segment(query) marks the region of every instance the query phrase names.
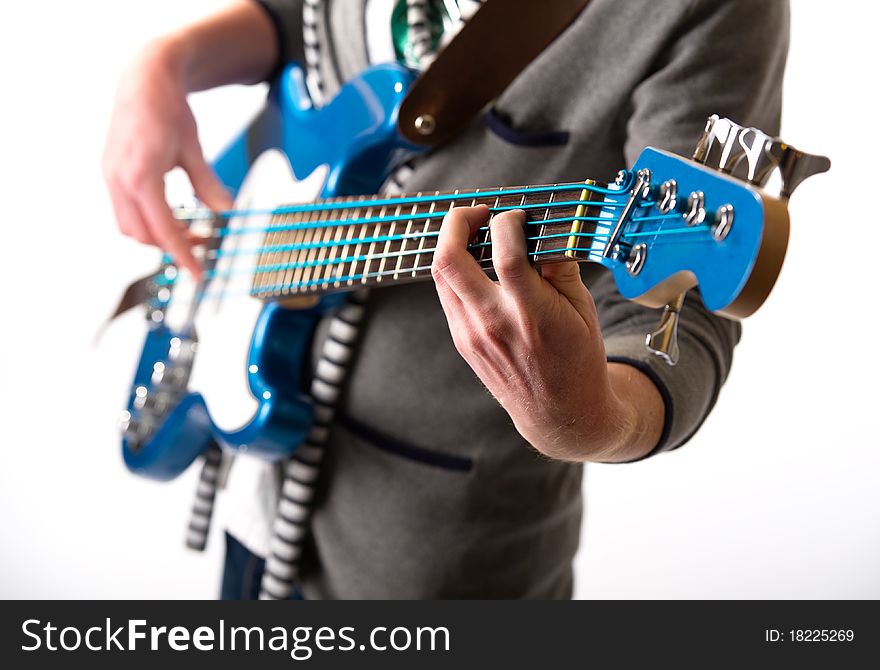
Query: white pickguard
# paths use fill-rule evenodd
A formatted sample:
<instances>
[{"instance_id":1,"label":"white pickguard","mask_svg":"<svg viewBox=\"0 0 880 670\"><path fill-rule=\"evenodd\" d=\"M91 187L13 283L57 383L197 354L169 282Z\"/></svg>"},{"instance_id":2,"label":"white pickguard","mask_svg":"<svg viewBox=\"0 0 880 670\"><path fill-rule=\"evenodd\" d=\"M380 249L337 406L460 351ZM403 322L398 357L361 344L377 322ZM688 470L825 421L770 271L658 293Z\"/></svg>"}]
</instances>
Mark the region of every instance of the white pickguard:
<instances>
[{"instance_id":1,"label":"white pickguard","mask_svg":"<svg viewBox=\"0 0 880 670\"><path fill-rule=\"evenodd\" d=\"M247 386L247 357L253 329L263 302L249 296L254 267L259 256L254 251L264 244L264 227L270 224L270 216L264 214L230 219L228 226L232 234L227 234L222 245L223 253L216 266L217 277L208 290L195 321L199 344L190 381L189 388L204 395L212 418L222 430L234 430L247 423L254 415L257 405ZM243 184L236 202L236 210L268 210L283 204L309 202L317 198L325 182L329 169L322 165L305 179L297 182L294 178L287 159L279 151L269 151L255 161ZM173 314L185 312L187 300L169 310L169 322L174 325ZM175 303L179 292L175 289Z\"/></svg>"}]
</instances>

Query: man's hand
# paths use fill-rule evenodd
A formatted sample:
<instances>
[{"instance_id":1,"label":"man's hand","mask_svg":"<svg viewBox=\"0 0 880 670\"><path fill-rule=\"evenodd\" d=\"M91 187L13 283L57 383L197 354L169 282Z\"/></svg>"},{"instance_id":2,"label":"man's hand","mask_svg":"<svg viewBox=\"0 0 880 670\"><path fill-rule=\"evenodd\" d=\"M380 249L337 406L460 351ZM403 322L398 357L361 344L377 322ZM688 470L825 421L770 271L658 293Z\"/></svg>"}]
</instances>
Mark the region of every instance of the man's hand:
<instances>
[{"instance_id":1,"label":"man's hand","mask_svg":"<svg viewBox=\"0 0 880 670\"><path fill-rule=\"evenodd\" d=\"M120 83L104 152L103 168L120 231L142 242L159 246L172 255L177 263L199 276L201 269L192 252L193 240L180 220L175 220L165 200L164 175L179 165L188 175L196 195L206 206L216 211L232 207L232 200L205 160L198 140L196 124L186 98L187 93L230 83L252 83L266 76L278 57L278 44L271 21L257 3L239 0L211 16L155 41L144 48L127 70Z\"/></svg>"},{"instance_id":2,"label":"man's hand","mask_svg":"<svg viewBox=\"0 0 880 670\"><path fill-rule=\"evenodd\" d=\"M174 218L165 200L164 175L178 165L185 170L199 199L214 211L232 207L231 198L205 161L198 139L196 124L187 101L181 64L172 49L157 44L145 50L129 69L120 84L106 144L103 166L119 228L124 233L143 243L159 246L171 254L178 263L199 277L201 269L192 252L192 247L185 225Z\"/></svg>"},{"instance_id":3,"label":"man's hand","mask_svg":"<svg viewBox=\"0 0 880 670\"><path fill-rule=\"evenodd\" d=\"M528 263L523 211L505 212L491 220L492 260L499 283L489 280L466 248L478 229L489 221L489 209L484 206L454 209L444 219L431 269L456 348L510 416L520 434L542 453L554 458L576 461L628 461L647 454L659 441L665 412L659 391L649 378L631 366L607 363L594 302L580 277L576 263L544 264L541 275Z\"/></svg>"}]
</instances>

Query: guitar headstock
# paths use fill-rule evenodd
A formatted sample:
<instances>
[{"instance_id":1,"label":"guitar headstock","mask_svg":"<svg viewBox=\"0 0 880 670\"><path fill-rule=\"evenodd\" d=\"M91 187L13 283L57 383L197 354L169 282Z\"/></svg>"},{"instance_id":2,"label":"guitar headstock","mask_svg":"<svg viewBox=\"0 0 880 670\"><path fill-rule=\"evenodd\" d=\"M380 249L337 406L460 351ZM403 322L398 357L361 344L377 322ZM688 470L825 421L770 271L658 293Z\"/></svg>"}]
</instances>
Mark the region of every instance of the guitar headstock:
<instances>
[{"instance_id":1,"label":"guitar headstock","mask_svg":"<svg viewBox=\"0 0 880 670\"><path fill-rule=\"evenodd\" d=\"M831 163L827 157L809 154L798 150L779 139L770 137L758 129L742 127L728 119L714 115L708 118L703 135L697 145L693 158L697 162L762 188L766 188L774 176L778 177L780 184L778 195L787 200L793 192L806 178L829 170Z\"/></svg>"},{"instance_id":2,"label":"guitar headstock","mask_svg":"<svg viewBox=\"0 0 880 670\"><path fill-rule=\"evenodd\" d=\"M665 308L660 328L647 336L647 346L671 365L678 359L676 327L685 292L698 284L707 309L732 318L744 318L757 310L769 295L782 266L789 235L788 197L805 178L830 169L828 158L807 154L754 128L745 128L715 115L709 119L692 161L648 147L640 156L630 172L618 177L622 195L613 203L606 199L607 228L598 227L602 263L611 269L622 295L647 306ZM775 193L768 187L775 181L779 185Z\"/></svg>"}]
</instances>

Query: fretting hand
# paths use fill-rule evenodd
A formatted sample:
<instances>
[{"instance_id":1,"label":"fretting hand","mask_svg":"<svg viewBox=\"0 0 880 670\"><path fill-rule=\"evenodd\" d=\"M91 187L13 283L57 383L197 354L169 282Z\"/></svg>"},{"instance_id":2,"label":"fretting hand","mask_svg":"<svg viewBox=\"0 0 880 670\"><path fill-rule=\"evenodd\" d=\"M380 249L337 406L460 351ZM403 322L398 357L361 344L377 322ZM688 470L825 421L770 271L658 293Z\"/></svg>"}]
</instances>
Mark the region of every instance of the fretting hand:
<instances>
[{"instance_id":1,"label":"fretting hand","mask_svg":"<svg viewBox=\"0 0 880 670\"><path fill-rule=\"evenodd\" d=\"M499 282L490 281L466 248L479 228L490 220L487 206L455 208L444 219L433 260L432 272L456 348L511 417L519 433L541 452L553 458L576 461L628 461L647 454L658 442L665 417L662 399L654 383L636 368L623 364L608 363L593 300L581 279L576 263L545 264L540 274L528 263L523 211L506 212L491 219L492 261Z\"/></svg>"}]
</instances>

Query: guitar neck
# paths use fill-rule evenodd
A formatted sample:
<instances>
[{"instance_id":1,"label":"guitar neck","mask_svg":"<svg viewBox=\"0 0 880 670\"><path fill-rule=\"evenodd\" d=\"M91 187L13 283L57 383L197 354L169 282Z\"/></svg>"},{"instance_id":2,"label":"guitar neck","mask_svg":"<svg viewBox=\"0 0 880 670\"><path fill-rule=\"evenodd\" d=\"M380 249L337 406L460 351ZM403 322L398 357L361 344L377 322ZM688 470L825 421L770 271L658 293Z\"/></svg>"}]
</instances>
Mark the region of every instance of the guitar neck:
<instances>
[{"instance_id":1,"label":"guitar neck","mask_svg":"<svg viewBox=\"0 0 880 670\"><path fill-rule=\"evenodd\" d=\"M428 278L443 216L454 207L487 205L493 214L514 209L524 209L527 218L526 233L530 260L536 264L588 258L591 236L595 231L606 188L588 180L578 183L441 192L330 199L311 204L279 207L269 224L253 275L252 294L257 297L271 299L409 282ZM487 274L492 275L492 242L487 227L480 230L468 249Z\"/></svg>"}]
</instances>

